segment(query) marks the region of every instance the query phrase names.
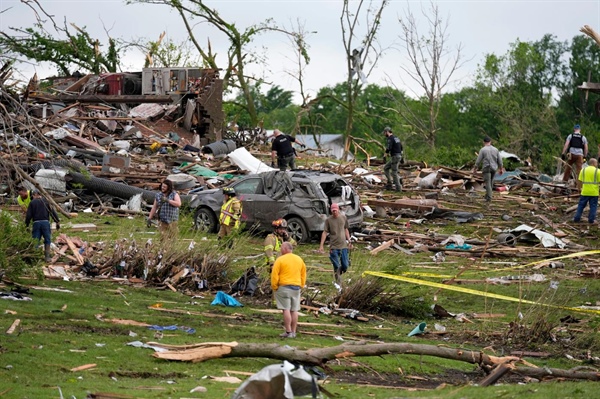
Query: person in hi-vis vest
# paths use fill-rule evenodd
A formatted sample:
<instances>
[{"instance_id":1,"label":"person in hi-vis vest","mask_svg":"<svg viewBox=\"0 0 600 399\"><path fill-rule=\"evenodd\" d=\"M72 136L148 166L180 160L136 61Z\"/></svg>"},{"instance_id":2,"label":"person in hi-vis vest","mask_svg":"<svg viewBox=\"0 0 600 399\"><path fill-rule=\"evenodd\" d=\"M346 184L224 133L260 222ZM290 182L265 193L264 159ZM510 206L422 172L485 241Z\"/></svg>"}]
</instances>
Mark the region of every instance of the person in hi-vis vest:
<instances>
[{"instance_id":1,"label":"person in hi-vis vest","mask_svg":"<svg viewBox=\"0 0 600 399\"><path fill-rule=\"evenodd\" d=\"M224 200L219 217L220 229L218 233L218 239L221 240L230 235L240 227L240 220L242 213L242 205L240 201L236 196L235 188L230 187L223 188Z\"/></svg>"}]
</instances>

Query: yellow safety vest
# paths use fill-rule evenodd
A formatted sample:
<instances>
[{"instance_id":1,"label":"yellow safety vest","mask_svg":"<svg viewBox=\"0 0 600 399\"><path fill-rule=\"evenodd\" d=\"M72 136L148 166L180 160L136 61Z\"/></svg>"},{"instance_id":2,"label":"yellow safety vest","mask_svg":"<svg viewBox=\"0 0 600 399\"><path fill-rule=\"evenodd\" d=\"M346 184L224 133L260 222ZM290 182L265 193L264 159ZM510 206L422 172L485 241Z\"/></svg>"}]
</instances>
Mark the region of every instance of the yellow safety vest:
<instances>
[{"instance_id":1,"label":"yellow safety vest","mask_svg":"<svg viewBox=\"0 0 600 399\"><path fill-rule=\"evenodd\" d=\"M220 224L225 225L229 227L234 219L234 227L237 228L239 227L240 217L242 210L241 202L237 198L233 197L228 200L221 208L221 212L219 220ZM239 210L237 213L233 208L235 203L239 205Z\"/></svg>"},{"instance_id":2,"label":"yellow safety vest","mask_svg":"<svg viewBox=\"0 0 600 399\"><path fill-rule=\"evenodd\" d=\"M23 200L20 195L17 198L18 205L25 211L26 211L31 201L31 192L29 189L27 192L27 198Z\"/></svg>"},{"instance_id":3,"label":"yellow safety vest","mask_svg":"<svg viewBox=\"0 0 600 399\"><path fill-rule=\"evenodd\" d=\"M265 242L269 242L264 246L265 256L265 264L273 264L275 260L276 254L280 249L282 243L276 233L272 233L266 237ZM267 255L270 250L271 256ZM273 239L276 242L273 246Z\"/></svg>"},{"instance_id":4,"label":"yellow safety vest","mask_svg":"<svg viewBox=\"0 0 600 399\"><path fill-rule=\"evenodd\" d=\"M582 188L581 195L586 196L599 196L598 168L592 166L588 166L580 171L579 179L582 183Z\"/></svg>"}]
</instances>

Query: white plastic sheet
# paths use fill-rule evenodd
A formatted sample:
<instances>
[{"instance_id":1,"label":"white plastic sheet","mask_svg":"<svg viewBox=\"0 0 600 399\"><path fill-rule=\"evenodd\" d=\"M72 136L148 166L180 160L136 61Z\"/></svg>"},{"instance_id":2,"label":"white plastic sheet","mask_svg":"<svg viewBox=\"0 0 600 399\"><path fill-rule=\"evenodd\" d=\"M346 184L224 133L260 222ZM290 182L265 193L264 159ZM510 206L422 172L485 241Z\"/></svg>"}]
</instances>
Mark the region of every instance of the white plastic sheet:
<instances>
[{"instance_id":1,"label":"white plastic sheet","mask_svg":"<svg viewBox=\"0 0 600 399\"><path fill-rule=\"evenodd\" d=\"M228 154L229 160L241 169L249 172L255 174L272 171L277 169L272 168L256 158L248 152L245 148L241 147L232 152Z\"/></svg>"},{"instance_id":2,"label":"white plastic sheet","mask_svg":"<svg viewBox=\"0 0 600 399\"><path fill-rule=\"evenodd\" d=\"M296 397L316 394L312 397L322 397L318 392L318 386L315 377L305 371L302 367L295 369L294 365L284 360L283 364L270 365L264 368L246 380L233 394L232 399L292 399Z\"/></svg>"},{"instance_id":3,"label":"white plastic sheet","mask_svg":"<svg viewBox=\"0 0 600 399\"><path fill-rule=\"evenodd\" d=\"M527 235L531 234L538 238L541 242L544 247L554 247L565 248L566 244L558 238L546 232L531 227L523 224L512 230L511 229L511 233L518 232L523 232Z\"/></svg>"}]
</instances>

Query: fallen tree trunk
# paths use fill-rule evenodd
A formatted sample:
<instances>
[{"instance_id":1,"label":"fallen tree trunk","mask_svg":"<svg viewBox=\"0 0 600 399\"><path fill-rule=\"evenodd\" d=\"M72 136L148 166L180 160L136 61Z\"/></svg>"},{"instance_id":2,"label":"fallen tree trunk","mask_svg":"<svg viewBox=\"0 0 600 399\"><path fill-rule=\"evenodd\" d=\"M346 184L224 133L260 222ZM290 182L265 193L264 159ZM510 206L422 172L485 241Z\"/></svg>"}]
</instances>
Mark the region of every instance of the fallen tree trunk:
<instances>
[{"instance_id":1,"label":"fallen tree trunk","mask_svg":"<svg viewBox=\"0 0 600 399\"><path fill-rule=\"evenodd\" d=\"M330 360L360 356L378 356L390 354L399 354L424 355L438 357L486 366L494 366L522 361L518 356L508 356L500 357L488 355L480 351L474 351L423 344L397 343L368 344L362 342L346 343L339 346L302 350L286 345L257 343L219 342L212 342L181 346L164 345L156 342L148 342L149 345L161 347L168 350L164 352L154 352L153 357L168 360L198 362L219 358L242 357L261 357L282 360L315 366L324 366ZM522 367L511 367L510 372L537 378L552 377L600 381L600 371L581 371L577 369L567 370L550 368Z\"/></svg>"}]
</instances>

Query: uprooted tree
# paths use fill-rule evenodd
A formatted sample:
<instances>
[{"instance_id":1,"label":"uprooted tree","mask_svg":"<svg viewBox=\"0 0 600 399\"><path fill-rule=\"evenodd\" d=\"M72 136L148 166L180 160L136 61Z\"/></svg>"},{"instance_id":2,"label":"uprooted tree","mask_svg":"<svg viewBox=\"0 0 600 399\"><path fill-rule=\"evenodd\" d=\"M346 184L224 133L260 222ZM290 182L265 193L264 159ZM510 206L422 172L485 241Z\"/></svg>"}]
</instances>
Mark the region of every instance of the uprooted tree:
<instances>
[{"instance_id":1,"label":"uprooted tree","mask_svg":"<svg viewBox=\"0 0 600 399\"><path fill-rule=\"evenodd\" d=\"M540 369L516 356L508 356L500 357L487 355L481 351L476 351L422 344L398 343L367 344L363 342L349 343L331 347L302 350L287 345L283 346L276 344L266 344L212 342L181 346L164 346L160 343L150 342L150 345L162 347L169 350L162 352L154 352L153 357L167 360L178 361L200 362L213 359L232 357L261 357L287 361L314 366L325 366L328 361L359 356L378 356L394 354L401 354L437 357L479 365L487 371L503 365L503 372L510 372L536 378L549 377L558 378L581 379L595 381L600 381L600 373L595 369L579 368L568 370L544 367ZM520 363L526 366L516 366Z\"/></svg>"}]
</instances>

